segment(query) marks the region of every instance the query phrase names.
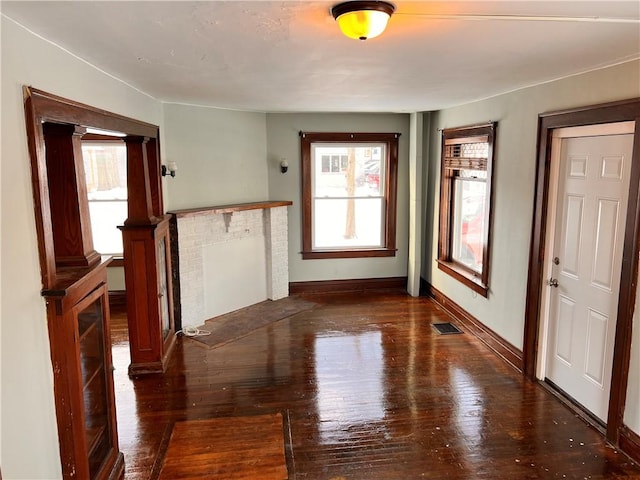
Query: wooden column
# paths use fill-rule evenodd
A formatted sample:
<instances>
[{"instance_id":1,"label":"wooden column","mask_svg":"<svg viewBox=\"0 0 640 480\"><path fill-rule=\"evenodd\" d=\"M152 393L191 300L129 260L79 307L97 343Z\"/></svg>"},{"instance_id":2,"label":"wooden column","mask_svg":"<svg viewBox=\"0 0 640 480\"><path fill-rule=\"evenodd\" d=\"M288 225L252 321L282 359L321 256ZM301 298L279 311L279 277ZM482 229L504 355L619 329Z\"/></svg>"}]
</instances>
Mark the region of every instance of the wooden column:
<instances>
[{"instance_id":1,"label":"wooden column","mask_svg":"<svg viewBox=\"0 0 640 480\"><path fill-rule=\"evenodd\" d=\"M157 142L144 137L129 136L124 139L127 145L128 199L128 218L120 228L123 234L125 274L131 362L129 369L129 375L163 372L175 341L175 332L173 310L173 300L171 296L171 265L169 235L169 216L161 215L159 183L156 178L150 177L150 171L159 176Z\"/></svg>"},{"instance_id":2,"label":"wooden column","mask_svg":"<svg viewBox=\"0 0 640 480\"><path fill-rule=\"evenodd\" d=\"M43 128L46 156L47 177L51 210L55 215L51 215L56 267L68 267L72 266L85 267L98 263L101 257L94 249L91 228L81 144L81 137L87 131L83 128L68 124L44 123Z\"/></svg>"},{"instance_id":3,"label":"wooden column","mask_svg":"<svg viewBox=\"0 0 640 480\"><path fill-rule=\"evenodd\" d=\"M128 217L124 225L146 225L154 223L155 218L152 205L147 152L147 145L149 140L147 137L129 136L124 138L127 149L127 173L128 195Z\"/></svg>"},{"instance_id":4,"label":"wooden column","mask_svg":"<svg viewBox=\"0 0 640 480\"><path fill-rule=\"evenodd\" d=\"M162 196L161 167L160 168L159 142L157 138L151 138L147 143L147 159L149 175L149 181L152 209L152 213L157 217L162 215L164 211Z\"/></svg>"}]
</instances>

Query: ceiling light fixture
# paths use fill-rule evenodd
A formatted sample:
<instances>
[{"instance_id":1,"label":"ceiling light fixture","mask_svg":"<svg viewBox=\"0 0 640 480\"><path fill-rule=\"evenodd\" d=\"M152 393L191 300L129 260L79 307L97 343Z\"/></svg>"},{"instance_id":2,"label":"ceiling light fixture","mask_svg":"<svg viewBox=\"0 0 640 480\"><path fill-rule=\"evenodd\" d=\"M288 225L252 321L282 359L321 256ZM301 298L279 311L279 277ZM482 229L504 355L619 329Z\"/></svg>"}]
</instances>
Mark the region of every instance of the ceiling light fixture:
<instances>
[{"instance_id":1,"label":"ceiling light fixture","mask_svg":"<svg viewBox=\"0 0 640 480\"><path fill-rule=\"evenodd\" d=\"M344 35L350 38L361 40L365 40L379 36L385 29L390 16L394 13L396 7L392 4L384 1L349 1L335 5L331 11L339 26Z\"/></svg>"}]
</instances>

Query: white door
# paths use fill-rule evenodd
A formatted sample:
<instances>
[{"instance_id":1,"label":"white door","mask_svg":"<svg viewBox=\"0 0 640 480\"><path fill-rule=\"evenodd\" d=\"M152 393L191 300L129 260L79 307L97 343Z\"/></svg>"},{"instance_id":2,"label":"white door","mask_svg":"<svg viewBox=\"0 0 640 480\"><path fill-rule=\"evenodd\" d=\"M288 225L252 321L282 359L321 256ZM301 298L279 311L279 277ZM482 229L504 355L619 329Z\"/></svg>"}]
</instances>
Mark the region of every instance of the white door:
<instances>
[{"instance_id":1,"label":"white door","mask_svg":"<svg viewBox=\"0 0 640 480\"><path fill-rule=\"evenodd\" d=\"M594 131L594 127L563 129L569 136L553 142L559 150L559 165L554 229L548 281L549 297L547 354L545 373L546 378L605 423L607 419L619 292L623 245L633 141L633 134L621 134L580 136Z\"/></svg>"}]
</instances>

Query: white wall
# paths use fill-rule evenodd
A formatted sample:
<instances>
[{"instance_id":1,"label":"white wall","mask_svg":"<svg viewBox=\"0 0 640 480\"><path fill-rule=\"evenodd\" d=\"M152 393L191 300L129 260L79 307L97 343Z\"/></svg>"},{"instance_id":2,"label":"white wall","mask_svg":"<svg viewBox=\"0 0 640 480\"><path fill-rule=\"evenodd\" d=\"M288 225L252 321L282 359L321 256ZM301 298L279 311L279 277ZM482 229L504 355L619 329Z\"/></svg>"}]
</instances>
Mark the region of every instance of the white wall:
<instances>
[{"instance_id":1,"label":"white wall","mask_svg":"<svg viewBox=\"0 0 640 480\"><path fill-rule=\"evenodd\" d=\"M166 177L165 209L171 210L268 200L266 153L266 114L171 104L164 104L163 162L176 161L179 169L175 178Z\"/></svg>"},{"instance_id":2,"label":"white wall","mask_svg":"<svg viewBox=\"0 0 640 480\"><path fill-rule=\"evenodd\" d=\"M267 114L267 152L269 187L269 195L272 200L290 200L294 203L289 209L289 273L291 282L343 279L398 277L407 275L409 198L408 184L409 180L409 114ZM300 253L302 249L301 216L301 183L299 131L318 132L400 132L399 149L397 227L396 238L398 251L395 257L344 259L302 260ZM282 157L288 161L289 169L286 174L280 173L279 164Z\"/></svg>"},{"instance_id":3,"label":"white wall","mask_svg":"<svg viewBox=\"0 0 640 480\"><path fill-rule=\"evenodd\" d=\"M2 120L0 222L2 243L1 300L1 390L2 394L0 462L4 479L53 479L61 477L49 344L44 301L40 295L41 283L32 195L30 161L28 154L23 104L22 86L26 85L97 107L155 124L161 123L161 103L104 74L49 43L31 34L7 18L1 17Z\"/></svg>"},{"instance_id":4,"label":"white wall","mask_svg":"<svg viewBox=\"0 0 640 480\"><path fill-rule=\"evenodd\" d=\"M431 284L519 349L523 344L525 300L534 193L537 125L539 113L636 97L640 96L640 60L540 85L481 101L433 113L428 134L431 138L428 171L429 177L427 221L432 227L430 251L424 251L423 276ZM471 125L489 121L498 121L493 186L493 206L489 298L481 297L438 269L434 260L437 256L438 212L440 171L440 129Z\"/></svg>"}]
</instances>

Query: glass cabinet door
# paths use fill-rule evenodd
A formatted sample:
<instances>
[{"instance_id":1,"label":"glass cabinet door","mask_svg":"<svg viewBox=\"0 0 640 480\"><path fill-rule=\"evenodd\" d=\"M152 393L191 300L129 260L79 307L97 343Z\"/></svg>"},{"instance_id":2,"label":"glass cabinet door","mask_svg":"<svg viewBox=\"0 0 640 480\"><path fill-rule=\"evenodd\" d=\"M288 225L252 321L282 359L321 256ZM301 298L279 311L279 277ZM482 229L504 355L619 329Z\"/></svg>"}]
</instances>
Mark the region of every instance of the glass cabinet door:
<instances>
[{"instance_id":1,"label":"glass cabinet door","mask_svg":"<svg viewBox=\"0 0 640 480\"><path fill-rule=\"evenodd\" d=\"M104 289L90 295L77 305L77 317L79 341L80 359L84 405L84 414L85 432L90 474L92 479L99 470L104 460L109 454L112 448L111 441L110 405L107 375L112 373L106 369L108 364L105 354Z\"/></svg>"},{"instance_id":2,"label":"glass cabinet door","mask_svg":"<svg viewBox=\"0 0 640 480\"><path fill-rule=\"evenodd\" d=\"M162 236L157 243L158 269L160 312L162 331L162 337L164 341L173 329L170 310L169 297L171 294L168 287L167 257L168 251L166 244L167 236Z\"/></svg>"}]
</instances>

